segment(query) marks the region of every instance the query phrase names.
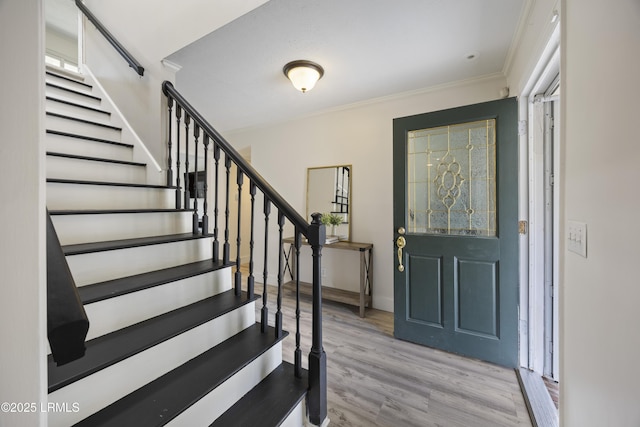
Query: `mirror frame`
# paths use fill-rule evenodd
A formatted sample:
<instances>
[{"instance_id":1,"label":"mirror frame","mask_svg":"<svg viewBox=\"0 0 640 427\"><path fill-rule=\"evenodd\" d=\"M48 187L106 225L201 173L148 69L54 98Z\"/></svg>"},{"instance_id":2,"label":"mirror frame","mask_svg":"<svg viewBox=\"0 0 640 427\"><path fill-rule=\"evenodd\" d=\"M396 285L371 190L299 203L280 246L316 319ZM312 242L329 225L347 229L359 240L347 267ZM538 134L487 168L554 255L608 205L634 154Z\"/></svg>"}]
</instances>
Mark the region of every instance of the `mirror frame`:
<instances>
[{"instance_id":1,"label":"mirror frame","mask_svg":"<svg viewBox=\"0 0 640 427\"><path fill-rule=\"evenodd\" d=\"M348 168L349 172L348 193L348 209L347 216L348 232L347 239L341 241L352 241L352 221L353 199L352 195L353 167L351 164L339 164L335 165L312 167L307 168L306 197L306 219L311 222L311 214L315 212L310 211L309 201L310 197L309 190L310 178L311 172L315 170L326 169Z\"/></svg>"}]
</instances>

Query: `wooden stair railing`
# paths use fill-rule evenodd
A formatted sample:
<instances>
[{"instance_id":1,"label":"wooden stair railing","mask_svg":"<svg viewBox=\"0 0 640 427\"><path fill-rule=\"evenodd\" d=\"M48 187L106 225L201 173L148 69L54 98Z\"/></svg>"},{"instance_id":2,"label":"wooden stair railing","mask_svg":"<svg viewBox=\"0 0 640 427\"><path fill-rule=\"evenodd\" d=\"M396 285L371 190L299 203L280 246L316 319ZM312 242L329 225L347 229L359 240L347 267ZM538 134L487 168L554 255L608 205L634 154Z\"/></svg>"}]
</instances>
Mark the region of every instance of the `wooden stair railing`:
<instances>
[{"instance_id":1,"label":"wooden stair railing","mask_svg":"<svg viewBox=\"0 0 640 427\"><path fill-rule=\"evenodd\" d=\"M228 143L174 87L170 82L164 81L162 89L167 99L168 114L167 125L167 144L168 150L167 185L176 187L176 208L188 208L192 198L189 190L197 186L189 184L189 158L196 158L195 173L200 151L204 159L204 175L209 176L209 155L213 158L213 192L204 180L202 212L200 214L197 197L193 198L194 207L193 234L209 234L209 201L214 200L213 222L213 256L217 261L222 245L222 259L224 263L230 262L231 246L229 239L230 223L230 199L232 192L237 198L237 230L234 286L236 294L240 294L242 279L240 268L241 238L241 193L247 177L251 197L250 212L250 257L247 284L247 296L252 299L254 291L254 230L256 218L255 196L258 190L263 194L264 234L264 261L262 306L261 313L262 331L266 334L268 317L266 284L268 279L269 245L269 225L272 204L277 210L278 244L278 270L275 322L275 334L280 337L283 333L282 328L283 257L282 248L283 234L286 221L294 226L295 252L299 256L302 236L306 237L312 249L313 285L312 344L308 358L309 362L307 404L310 422L319 426L327 417L326 355L323 348L322 339L321 254L326 235L325 227L320 221L321 214L314 214L310 224ZM296 347L294 353L295 376L301 377L300 317L299 277L296 277ZM221 237L219 226L219 200L224 202L224 229ZM184 170L179 156L183 148L186 155ZM237 169L236 177L231 177L232 163ZM176 160L174 165L172 153L175 153ZM180 185L184 176L184 188ZM225 156L221 163L221 152ZM193 153L188 153L193 146ZM300 271L298 264L295 271Z\"/></svg>"}]
</instances>

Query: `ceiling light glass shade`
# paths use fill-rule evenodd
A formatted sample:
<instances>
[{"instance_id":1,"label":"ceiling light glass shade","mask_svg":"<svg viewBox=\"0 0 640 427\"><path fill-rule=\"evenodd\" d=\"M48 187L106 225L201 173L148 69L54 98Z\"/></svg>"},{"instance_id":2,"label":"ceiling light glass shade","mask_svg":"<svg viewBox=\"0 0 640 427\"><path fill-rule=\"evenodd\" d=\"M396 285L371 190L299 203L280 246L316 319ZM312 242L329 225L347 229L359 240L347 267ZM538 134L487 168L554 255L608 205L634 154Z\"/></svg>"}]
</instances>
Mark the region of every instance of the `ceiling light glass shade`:
<instances>
[{"instance_id":1,"label":"ceiling light glass shade","mask_svg":"<svg viewBox=\"0 0 640 427\"><path fill-rule=\"evenodd\" d=\"M302 60L296 60L298 61L293 61L285 65L283 69L284 73L292 83L294 87L304 93L305 92L311 90L319 79L323 77L324 71L320 65L310 61Z\"/></svg>"}]
</instances>

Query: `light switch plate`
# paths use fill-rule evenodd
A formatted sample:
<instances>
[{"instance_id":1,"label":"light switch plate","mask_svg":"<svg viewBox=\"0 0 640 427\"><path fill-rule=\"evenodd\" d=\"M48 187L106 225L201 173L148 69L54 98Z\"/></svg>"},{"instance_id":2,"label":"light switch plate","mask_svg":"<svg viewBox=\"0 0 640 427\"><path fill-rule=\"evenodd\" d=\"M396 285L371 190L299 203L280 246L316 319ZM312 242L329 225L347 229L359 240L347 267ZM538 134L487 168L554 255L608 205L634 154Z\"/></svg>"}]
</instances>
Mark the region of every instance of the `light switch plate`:
<instances>
[{"instance_id":1,"label":"light switch plate","mask_svg":"<svg viewBox=\"0 0 640 427\"><path fill-rule=\"evenodd\" d=\"M567 229L568 231L567 241L568 243L568 250L572 252L576 253L586 258L587 256L587 227L586 223L574 221L569 220Z\"/></svg>"}]
</instances>

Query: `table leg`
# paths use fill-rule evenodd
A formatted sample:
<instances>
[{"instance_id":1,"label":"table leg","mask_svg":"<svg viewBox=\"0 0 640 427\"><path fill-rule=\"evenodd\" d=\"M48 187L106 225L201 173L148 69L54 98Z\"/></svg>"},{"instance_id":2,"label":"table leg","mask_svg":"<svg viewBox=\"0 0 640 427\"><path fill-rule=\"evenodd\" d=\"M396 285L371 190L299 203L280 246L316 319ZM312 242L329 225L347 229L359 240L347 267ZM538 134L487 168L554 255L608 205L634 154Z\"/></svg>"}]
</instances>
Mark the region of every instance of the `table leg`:
<instances>
[{"instance_id":1,"label":"table leg","mask_svg":"<svg viewBox=\"0 0 640 427\"><path fill-rule=\"evenodd\" d=\"M370 296L372 295L373 279L373 263L372 248L371 248L367 251L369 252L368 263L367 277L368 281L368 295Z\"/></svg>"},{"instance_id":2,"label":"table leg","mask_svg":"<svg viewBox=\"0 0 640 427\"><path fill-rule=\"evenodd\" d=\"M359 313L360 317L365 318L365 251L361 249L360 254L360 296Z\"/></svg>"}]
</instances>

